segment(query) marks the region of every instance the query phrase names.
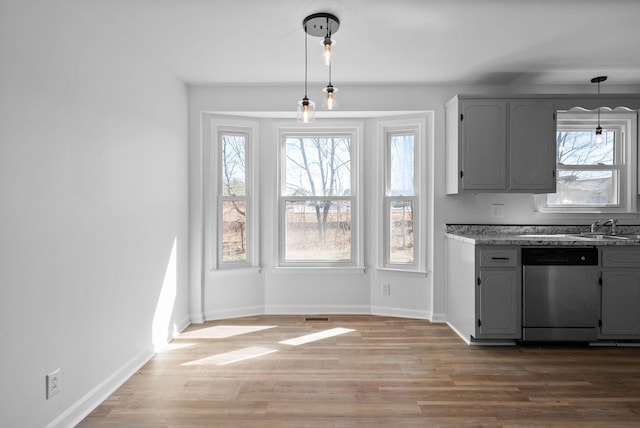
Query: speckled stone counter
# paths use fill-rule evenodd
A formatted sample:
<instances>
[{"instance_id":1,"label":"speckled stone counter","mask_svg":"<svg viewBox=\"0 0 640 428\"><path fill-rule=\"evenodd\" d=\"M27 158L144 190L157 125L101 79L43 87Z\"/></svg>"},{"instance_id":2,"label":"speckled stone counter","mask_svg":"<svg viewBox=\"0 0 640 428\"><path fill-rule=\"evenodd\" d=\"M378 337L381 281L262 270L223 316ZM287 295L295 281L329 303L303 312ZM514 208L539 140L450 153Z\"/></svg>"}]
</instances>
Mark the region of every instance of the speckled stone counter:
<instances>
[{"instance_id":1,"label":"speckled stone counter","mask_svg":"<svg viewBox=\"0 0 640 428\"><path fill-rule=\"evenodd\" d=\"M584 245L617 246L640 245L640 226L617 225L617 236L608 235L609 231L607 226L598 230L596 235L580 235L590 233L590 226L586 225L573 226L569 225L464 225L448 224L445 229L447 238L479 245L511 245L532 246L551 245L556 246L560 245L565 246Z\"/></svg>"}]
</instances>

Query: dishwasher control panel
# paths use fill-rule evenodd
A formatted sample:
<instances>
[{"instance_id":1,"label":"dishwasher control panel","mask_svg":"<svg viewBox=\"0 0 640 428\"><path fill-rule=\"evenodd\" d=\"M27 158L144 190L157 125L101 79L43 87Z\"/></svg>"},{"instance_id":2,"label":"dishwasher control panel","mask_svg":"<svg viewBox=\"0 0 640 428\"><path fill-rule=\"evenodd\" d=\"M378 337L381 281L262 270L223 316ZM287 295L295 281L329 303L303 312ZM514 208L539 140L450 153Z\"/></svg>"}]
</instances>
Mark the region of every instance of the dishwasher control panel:
<instances>
[{"instance_id":1,"label":"dishwasher control panel","mask_svg":"<svg viewBox=\"0 0 640 428\"><path fill-rule=\"evenodd\" d=\"M548 247L544 248L522 248L522 265L578 265L589 266L598 265L598 249L595 247Z\"/></svg>"}]
</instances>

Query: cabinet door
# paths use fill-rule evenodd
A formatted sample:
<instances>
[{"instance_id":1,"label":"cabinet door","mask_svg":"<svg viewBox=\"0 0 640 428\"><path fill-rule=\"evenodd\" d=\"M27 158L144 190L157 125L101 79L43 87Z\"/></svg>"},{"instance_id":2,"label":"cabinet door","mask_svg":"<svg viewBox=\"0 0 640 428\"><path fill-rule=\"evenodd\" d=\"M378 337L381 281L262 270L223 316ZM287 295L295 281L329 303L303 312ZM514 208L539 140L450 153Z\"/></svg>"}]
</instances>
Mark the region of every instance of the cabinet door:
<instances>
[{"instance_id":1,"label":"cabinet door","mask_svg":"<svg viewBox=\"0 0 640 428\"><path fill-rule=\"evenodd\" d=\"M461 172L461 189L466 190L504 190L506 186L506 121L507 113L505 100L485 100L476 99L461 101L460 113L462 165Z\"/></svg>"},{"instance_id":2,"label":"cabinet door","mask_svg":"<svg viewBox=\"0 0 640 428\"><path fill-rule=\"evenodd\" d=\"M476 297L477 306L476 311L477 315L476 338L513 339L519 339L521 335L521 289L517 269L485 269L480 271Z\"/></svg>"},{"instance_id":3,"label":"cabinet door","mask_svg":"<svg viewBox=\"0 0 640 428\"><path fill-rule=\"evenodd\" d=\"M554 105L553 101L521 100L510 100L510 129L509 133L510 151L509 188L513 191L527 191L533 193L554 193L556 184L555 176L556 162L556 126Z\"/></svg>"},{"instance_id":4,"label":"cabinet door","mask_svg":"<svg viewBox=\"0 0 640 428\"><path fill-rule=\"evenodd\" d=\"M633 339L640 338L640 270L624 269L619 269L615 271L603 271L602 275L601 326L601 334L603 338L618 339Z\"/></svg>"}]
</instances>

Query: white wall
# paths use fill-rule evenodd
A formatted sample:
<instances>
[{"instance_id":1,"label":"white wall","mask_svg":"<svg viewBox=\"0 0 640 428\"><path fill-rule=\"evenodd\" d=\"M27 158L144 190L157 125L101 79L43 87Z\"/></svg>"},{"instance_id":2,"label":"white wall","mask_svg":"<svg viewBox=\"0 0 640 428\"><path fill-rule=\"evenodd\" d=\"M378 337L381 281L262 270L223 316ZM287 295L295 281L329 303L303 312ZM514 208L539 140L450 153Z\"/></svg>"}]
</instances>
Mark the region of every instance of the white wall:
<instances>
[{"instance_id":1,"label":"white wall","mask_svg":"<svg viewBox=\"0 0 640 428\"><path fill-rule=\"evenodd\" d=\"M435 111L435 144L432 150L432 171L427 172L433 184L432 195L432 222L429 233L428 264L429 276L425 278L375 271L375 260L370 257L366 259L368 275L335 277L328 281L311 276L269 275L269 270L274 264L272 238L261 236L263 259L262 265L267 271L265 279L265 306L273 312L291 311L293 307L313 309L313 304L340 312L344 309L341 304L370 309L375 313L385 313L410 316L423 316L436 320L446 320L444 227L446 223L573 224L589 224L591 218L566 218L539 214L534 211L534 197L530 195L482 194L446 195L444 188L444 104L456 94L591 93L594 89L588 85L564 87L454 86L407 85L403 86L367 85L352 85L340 84L340 115L347 116L352 112ZM291 112L292 118L296 103L302 95L299 86L191 86L189 90L190 144L191 234L193 255L202 247L201 232L201 158L200 113L204 111L245 113L258 112ZM275 145L269 122L261 126L269 129L261 134L261 177L269 178L261 186L261 229L272 230L275 198L272 179L275 165ZM201 289L208 296L207 287L215 287L218 293L223 289L241 301L252 298L247 294L240 297L232 286L227 286L213 275L204 283L198 275L200 262L195 256L191 261L191 284L192 298L206 310L217 299L208 299L205 303L195 297ZM609 85L606 90L610 93L639 93L640 88ZM507 212L504 218L491 217L492 203L504 204ZM392 284L392 296L381 296L381 285L384 281ZM367 140L373 134L365 131L364 150L373 143ZM369 234L376 232L365 218L365 228ZM637 222L636 215L622 220L629 223ZM365 163L375 161L365 153ZM310 98L321 96L310 89ZM365 245L378 242L374 236ZM362 290L368 288L368 296ZM194 311L202 310L198 305Z\"/></svg>"},{"instance_id":2,"label":"white wall","mask_svg":"<svg viewBox=\"0 0 640 428\"><path fill-rule=\"evenodd\" d=\"M70 426L153 354L155 346L188 323L187 270L187 104L185 84L146 61L110 29L96 26L82 2L17 1L3 2L0 20L0 276L0 393L0 427ZM61 368L61 393L45 400L45 374Z\"/></svg>"}]
</instances>

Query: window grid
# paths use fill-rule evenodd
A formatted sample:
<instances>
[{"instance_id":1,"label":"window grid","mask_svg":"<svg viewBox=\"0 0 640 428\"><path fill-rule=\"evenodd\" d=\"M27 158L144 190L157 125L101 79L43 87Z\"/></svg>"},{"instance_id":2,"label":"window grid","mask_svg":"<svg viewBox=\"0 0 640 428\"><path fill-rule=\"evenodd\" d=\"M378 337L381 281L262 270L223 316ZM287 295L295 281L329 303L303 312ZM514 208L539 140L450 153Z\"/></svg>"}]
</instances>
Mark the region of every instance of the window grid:
<instances>
[{"instance_id":1,"label":"window grid","mask_svg":"<svg viewBox=\"0 0 640 428\"><path fill-rule=\"evenodd\" d=\"M217 215L218 220L218 267L246 266L251 263L247 239L251 232L251 223L247 220L250 216L249 205L247 196L249 192L249 178L247 169L249 132L222 130L218 132L218 143L217 152L219 177L217 181L218 205Z\"/></svg>"},{"instance_id":2,"label":"window grid","mask_svg":"<svg viewBox=\"0 0 640 428\"><path fill-rule=\"evenodd\" d=\"M637 151L635 143L637 136L637 114L630 111L602 111L600 125L603 129L603 143L597 144L595 140L595 129L598 124L597 116L592 112L558 112L556 143L557 147L556 184L557 191L553 194L536 196L538 210L543 213L574 214L590 214L595 213L612 214L632 213L636 210L637 174ZM570 147L568 155L561 139L567 136L585 138L584 147L580 148Z\"/></svg>"},{"instance_id":3,"label":"window grid","mask_svg":"<svg viewBox=\"0 0 640 428\"><path fill-rule=\"evenodd\" d=\"M357 218L357 171L355 159L355 146L357 142L355 133L332 132L320 129L316 131L310 130L303 132L281 132L280 203L280 266L327 267L352 267L358 265Z\"/></svg>"},{"instance_id":4,"label":"window grid","mask_svg":"<svg viewBox=\"0 0 640 428\"><path fill-rule=\"evenodd\" d=\"M594 127L581 125L559 125L556 138L557 142L556 193L547 195L547 207L584 208L592 207L603 208L618 208L624 205L624 197L622 196L625 170L621 132L619 128L610 126L603 129L603 139L602 143L596 143ZM568 139L573 140L572 146L567 151L564 142Z\"/></svg>"},{"instance_id":5,"label":"window grid","mask_svg":"<svg viewBox=\"0 0 640 428\"><path fill-rule=\"evenodd\" d=\"M418 246L415 240L416 233L418 226L418 198L416 192L418 186L416 182L417 138L417 131L398 130L385 132L385 173L384 216L383 223L385 231L383 245L383 266L390 268L414 269L418 267Z\"/></svg>"}]
</instances>

